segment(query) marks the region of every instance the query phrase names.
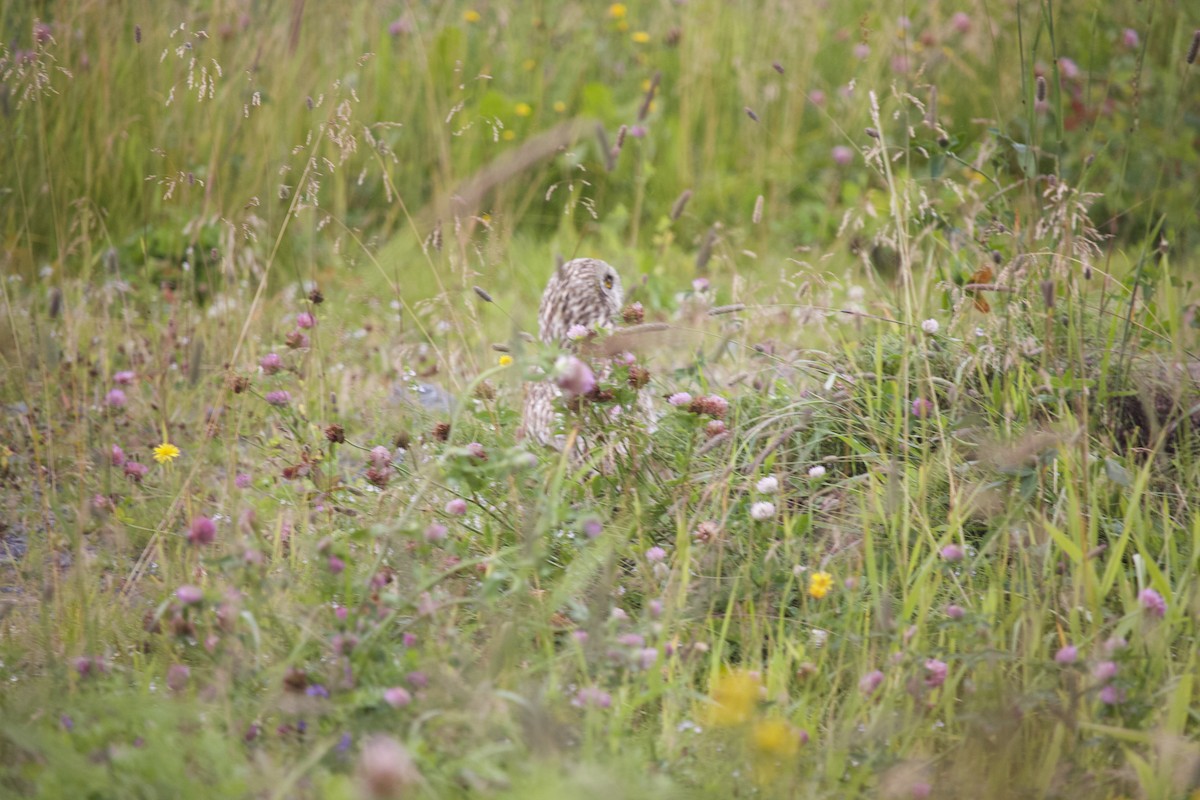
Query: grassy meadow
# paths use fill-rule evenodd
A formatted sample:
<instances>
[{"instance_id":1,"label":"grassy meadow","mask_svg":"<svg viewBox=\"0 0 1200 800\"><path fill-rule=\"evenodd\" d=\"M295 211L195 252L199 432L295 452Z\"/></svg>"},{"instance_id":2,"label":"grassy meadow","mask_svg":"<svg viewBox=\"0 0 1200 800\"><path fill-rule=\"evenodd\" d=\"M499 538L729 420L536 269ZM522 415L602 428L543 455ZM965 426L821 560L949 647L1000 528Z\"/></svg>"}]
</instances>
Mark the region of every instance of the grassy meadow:
<instances>
[{"instance_id":1,"label":"grassy meadow","mask_svg":"<svg viewBox=\"0 0 1200 800\"><path fill-rule=\"evenodd\" d=\"M322 2L315 0L29 0L0 10L0 797L177 798L1200 798L1200 62L1200 13L1185 2L801 2L797 0ZM539 297L557 262L585 255L614 264L626 288L622 325L588 334L599 389L565 409L563 434L593 443L579 458L518 439L524 383L561 354L535 341Z\"/></svg>"}]
</instances>

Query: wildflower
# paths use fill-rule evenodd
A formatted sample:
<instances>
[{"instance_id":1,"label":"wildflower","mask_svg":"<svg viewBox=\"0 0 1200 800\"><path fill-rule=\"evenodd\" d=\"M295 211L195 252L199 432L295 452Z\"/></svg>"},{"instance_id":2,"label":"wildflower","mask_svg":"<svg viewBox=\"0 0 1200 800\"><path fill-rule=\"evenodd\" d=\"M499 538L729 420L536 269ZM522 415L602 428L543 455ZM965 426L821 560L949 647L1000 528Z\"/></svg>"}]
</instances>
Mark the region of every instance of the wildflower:
<instances>
[{"instance_id":1,"label":"wildflower","mask_svg":"<svg viewBox=\"0 0 1200 800\"><path fill-rule=\"evenodd\" d=\"M467 510L467 504L465 500L461 498L454 498L445 504L445 513L454 516L462 516L466 514Z\"/></svg>"},{"instance_id":2,"label":"wildflower","mask_svg":"<svg viewBox=\"0 0 1200 800\"><path fill-rule=\"evenodd\" d=\"M613 19L625 19L627 12L627 6L623 3L614 3L608 7L608 16Z\"/></svg>"},{"instance_id":3,"label":"wildflower","mask_svg":"<svg viewBox=\"0 0 1200 800\"><path fill-rule=\"evenodd\" d=\"M314 326L316 321L314 316L308 312L302 312L296 316L296 324L298 328L305 329L310 329Z\"/></svg>"},{"instance_id":4,"label":"wildflower","mask_svg":"<svg viewBox=\"0 0 1200 800\"><path fill-rule=\"evenodd\" d=\"M402 687L392 687L384 691L384 699L387 704L394 708L400 708L408 705L412 701L412 696L410 692Z\"/></svg>"},{"instance_id":5,"label":"wildflower","mask_svg":"<svg viewBox=\"0 0 1200 800\"><path fill-rule=\"evenodd\" d=\"M412 671L407 674L405 680L416 689L422 689L428 687L428 677L424 672L418 671Z\"/></svg>"},{"instance_id":6,"label":"wildflower","mask_svg":"<svg viewBox=\"0 0 1200 800\"><path fill-rule=\"evenodd\" d=\"M955 563L961 561L964 556L964 551L958 545L950 544L941 549L940 554L943 559L948 562Z\"/></svg>"},{"instance_id":7,"label":"wildflower","mask_svg":"<svg viewBox=\"0 0 1200 800\"><path fill-rule=\"evenodd\" d=\"M515 105L514 110L515 114L520 117L529 117L532 113L532 108L528 103L520 102Z\"/></svg>"},{"instance_id":8,"label":"wildflower","mask_svg":"<svg viewBox=\"0 0 1200 800\"><path fill-rule=\"evenodd\" d=\"M215 539L216 526L212 519L205 516L197 516L192 519L189 529L188 539L191 544L198 545L207 545L212 543Z\"/></svg>"},{"instance_id":9,"label":"wildflower","mask_svg":"<svg viewBox=\"0 0 1200 800\"><path fill-rule=\"evenodd\" d=\"M1059 71L1063 78L1067 80L1073 80L1079 77L1081 71L1076 62L1069 58L1063 57L1058 60Z\"/></svg>"},{"instance_id":10,"label":"wildflower","mask_svg":"<svg viewBox=\"0 0 1200 800\"><path fill-rule=\"evenodd\" d=\"M610 694L596 687L583 687L578 690L572 702L573 706L581 708L595 708L606 709L611 707L612 699Z\"/></svg>"},{"instance_id":11,"label":"wildflower","mask_svg":"<svg viewBox=\"0 0 1200 800\"><path fill-rule=\"evenodd\" d=\"M651 39L650 34L644 31L637 31L632 34L631 38L634 43L641 44L649 43Z\"/></svg>"},{"instance_id":12,"label":"wildflower","mask_svg":"<svg viewBox=\"0 0 1200 800\"><path fill-rule=\"evenodd\" d=\"M945 612L948 617L953 620L961 620L965 615L965 610L960 606L956 604L949 604L946 608Z\"/></svg>"},{"instance_id":13,"label":"wildflower","mask_svg":"<svg viewBox=\"0 0 1200 800\"><path fill-rule=\"evenodd\" d=\"M173 461L180 456L181 452L177 446L168 441L164 441L153 449L153 456L156 462L160 464L167 464Z\"/></svg>"},{"instance_id":14,"label":"wildflower","mask_svg":"<svg viewBox=\"0 0 1200 800\"><path fill-rule=\"evenodd\" d=\"M706 291L710 288L710 283L708 279L700 276L692 281L692 287L694 292L698 293L702 293Z\"/></svg>"},{"instance_id":15,"label":"wildflower","mask_svg":"<svg viewBox=\"0 0 1200 800\"><path fill-rule=\"evenodd\" d=\"M269 353L260 358L259 365L264 374L269 375L277 373L282 367L282 358L276 353Z\"/></svg>"},{"instance_id":16,"label":"wildflower","mask_svg":"<svg viewBox=\"0 0 1200 800\"><path fill-rule=\"evenodd\" d=\"M383 469L390 465L392 459L390 451L385 447L380 445L373 448L369 453L369 458L373 466L379 469Z\"/></svg>"},{"instance_id":17,"label":"wildflower","mask_svg":"<svg viewBox=\"0 0 1200 800\"><path fill-rule=\"evenodd\" d=\"M335 575L339 574L344 571L346 564L342 559L335 555L328 556L327 565L331 573Z\"/></svg>"},{"instance_id":18,"label":"wildflower","mask_svg":"<svg viewBox=\"0 0 1200 800\"><path fill-rule=\"evenodd\" d=\"M199 587L192 585L183 585L178 588L175 594L176 598L184 605L190 605L198 603L203 599L203 591Z\"/></svg>"},{"instance_id":19,"label":"wildflower","mask_svg":"<svg viewBox=\"0 0 1200 800\"><path fill-rule=\"evenodd\" d=\"M411 648L415 646L418 641L416 635L410 632L406 632L402 637L402 643L404 647Z\"/></svg>"},{"instance_id":20,"label":"wildflower","mask_svg":"<svg viewBox=\"0 0 1200 800\"><path fill-rule=\"evenodd\" d=\"M636 659L638 666L643 670L648 670L657 662L659 655L657 648L643 648L637 651Z\"/></svg>"},{"instance_id":21,"label":"wildflower","mask_svg":"<svg viewBox=\"0 0 1200 800\"><path fill-rule=\"evenodd\" d=\"M647 561L653 564L654 563L662 562L666 557L666 551L661 547L655 546L648 549L645 554Z\"/></svg>"},{"instance_id":22,"label":"wildflower","mask_svg":"<svg viewBox=\"0 0 1200 800\"><path fill-rule=\"evenodd\" d=\"M467 451L472 457L482 461L487 461L487 454L485 449L480 442L471 442L466 447Z\"/></svg>"},{"instance_id":23,"label":"wildflower","mask_svg":"<svg viewBox=\"0 0 1200 800\"><path fill-rule=\"evenodd\" d=\"M826 473L826 468L821 465L815 465L809 468L807 472L809 478L814 480L823 477Z\"/></svg>"},{"instance_id":24,"label":"wildflower","mask_svg":"<svg viewBox=\"0 0 1200 800\"><path fill-rule=\"evenodd\" d=\"M829 573L821 571L813 573L810 577L808 590L808 594L815 599L823 599L833 587L833 581L832 577Z\"/></svg>"},{"instance_id":25,"label":"wildflower","mask_svg":"<svg viewBox=\"0 0 1200 800\"><path fill-rule=\"evenodd\" d=\"M652 617L656 618L661 616L664 608L663 601L659 599L651 599L647 605L647 607Z\"/></svg>"},{"instance_id":26,"label":"wildflower","mask_svg":"<svg viewBox=\"0 0 1200 800\"><path fill-rule=\"evenodd\" d=\"M561 114L566 112L567 108L566 103L560 100L553 103L553 110L557 113Z\"/></svg>"},{"instance_id":27,"label":"wildflower","mask_svg":"<svg viewBox=\"0 0 1200 800\"><path fill-rule=\"evenodd\" d=\"M1139 605L1151 616L1161 618L1165 615L1167 607L1165 599L1156 591L1147 587L1141 591L1138 596Z\"/></svg>"},{"instance_id":28,"label":"wildflower","mask_svg":"<svg viewBox=\"0 0 1200 800\"><path fill-rule=\"evenodd\" d=\"M778 479L774 476L767 476L758 481L756 485L757 491L763 494L773 494L778 491L779 486Z\"/></svg>"},{"instance_id":29,"label":"wildflower","mask_svg":"<svg viewBox=\"0 0 1200 800\"><path fill-rule=\"evenodd\" d=\"M1119 636L1114 636L1106 640L1103 646L1104 652L1110 655L1125 648L1128 644L1126 640Z\"/></svg>"},{"instance_id":30,"label":"wildflower","mask_svg":"<svg viewBox=\"0 0 1200 800\"><path fill-rule=\"evenodd\" d=\"M238 473L236 476L234 482L237 489L247 489L251 484L251 476L246 473Z\"/></svg>"},{"instance_id":31,"label":"wildflower","mask_svg":"<svg viewBox=\"0 0 1200 800\"><path fill-rule=\"evenodd\" d=\"M711 684L709 693L712 703L708 711L709 723L716 726L728 726L739 725L748 721L758 701L760 693L760 684L757 678L746 670L736 670L721 673Z\"/></svg>"},{"instance_id":32,"label":"wildflower","mask_svg":"<svg viewBox=\"0 0 1200 800\"><path fill-rule=\"evenodd\" d=\"M381 800L405 795L421 782L421 777L412 755L401 743L386 735L376 735L367 740L363 745L357 769L357 777L367 797ZM466 13L478 16L477 12L470 11Z\"/></svg>"},{"instance_id":33,"label":"wildflower","mask_svg":"<svg viewBox=\"0 0 1200 800\"><path fill-rule=\"evenodd\" d=\"M680 392L673 394L668 398L668 402L670 405L678 407L690 405L692 401L692 396L686 392Z\"/></svg>"},{"instance_id":34,"label":"wildflower","mask_svg":"<svg viewBox=\"0 0 1200 800\"><path fill-rule=\"evenodd\" d=\"M629 128L629 135L639 139L645 137L647 133L647 130L645 126L638 124Z\"/></svg>"},{"instance_id":35,"label":"wildflower","mask_svg":"<svg viewBox=\"0 0 1200 800\"><path fill-rule=\"evenodd\" d=\"M1072 664L1076 661L1077 655L1077 647L1073 645L1065 645L1056 652L1054 659L1057 664L1062 665L1067 665Z\"/></svg>"},{"instance_id":36,"label":"wildflower","mask_svg":"<svg viewBox=\"0 0 1200 800\"><path fill-rule=\"evenodd\" d=\"M576 324L569 327L567 333L567 338L573 341L579 341L588 337L590 332L584 325Z\"/></svg>"},{"instance_id":37,"label":"wildflower","mask_svg":"<svg viewBox=\"0 0 1200 800\"><path fill-rule=\"evenodd\" d=\"M111 408L118 409L124 407L127 401L125 392L117 388L113 388L106 394L106 404Z\"/></svg>"},{"instance_id":38,"label":"wildflower","mask_svg":"<svg viewBox=\"0 0 1200 800\"><path fill-rule=\"evenodd\" d=\"M961 11L954 14L951 19L951 25L954 30L961 34L967 33L971 27L971 19L969 15Z\"/></svg>"},{"instance_id":39,"label":"wildflower","mask_svg":"<svg viewBox=\"0 0 1200 800\"><path fill-rule=\"evenodd\" d=\"M118 445L115 444L111 446L110 453L110 459L113 466L119 467L124 465L126 461L126 456L122 448Z\"/></svg>"},{"instance_id":40,"label":"wildflower","mask_svg":"<svg viewBox=\"0 0 1200 800\"><path fill-rule=\"evenodd\" d=\"M948 671L948 666L945 662L932 658L926 660L924 665L926 672L925 683L928 688L936 688L942 686L946 679Z\"/></svg>"},{"instance_id":41,"label":"wildflower","mask_svg":"<svg viewBox=\"0 0 1200 800\"><path fill-rule=\"evenodd\" d=\"M1092 670L1092 676L1099 682L1106 683L1112 680L1118 674L1118 665L1113 661L1104 661L1096 664Z\"/></svg>"},{"instance_id":42,"label":"wildflower","mask_svg":"<svg viewBox=\"0 0 1200 800\"><path fill-rule=\"evenodd\" d=\"M464 21L471 24L478 23L481 19L480 13L472 9L464 11L462 17Z\"/></svg>"},{"instance_id":43,"label":"wildflower","mask_svg":"<svg viewBox=\"0 0 1200 800\"><path fill-rule=\"evenodd\" d=\"M1116 705L1125 701L1125 693L1123 689L1112 684L1104 686L1099 693L1100 701L1107 705Z\"/></svg>"},{"instance_id":44,"label":"wildflower","mask_svg":"<svg viewBox=\"0 0 1200 800\"><path fill-rule=\"evenodd\" d=\"M858 43L853 49L853 54L856 59L860 60L864 60L869 56L871 51L869 45L862 43Z\"/></svg>"},{"instance_id":45,"label":"wildflower","mask_svg":"<svg viewBox=\"0 0 1200 800\"><path fill-rule=\"evenodd\" d=\"M300 330L296 329L288 333L285 338L285 342L290 349L307 349L310 345L310 338Z\"/></svg>"},{"instance_id":46,"label":"wildflower","mask_svg":"<svg viewBox=\"0 0 1200 800\"><path fill-rule=\"evenodd\" d=\"M1136 30L1129 28L1125 28L1122 34L1122 42L1125 47L1132 50L1137 48L1140 43L1139 35Z\"/></svg>"},{"instance_id":47,"label":"wildflower","mask_svg":"<svg viewBox=\"0 0 1200 800\"><path fill-rule=\"evenodd\" d=\"M582 529L585 535L588 539L595 539L602 533L602 526L601 522L595 519L590 519L583 523Z\"/></svg>"},{"instance_id":48,"label":"wildflower","mask_svg":"<svg viewBox=\"0 0 1200 800\"><path fill-rule=\"evenodd\" d=\"M932 414L934 409L932 402L923 398L918 398L912 401L911 408L912 414L918 418L925 418Z\"/></svg>"},{"instance_id":49,"label":"wildflower","mask_svg":"<svg viewBox=\"0 0 1200 800\"><path fill-rule=\"evenodd\" d=\"M140 482L149 471L148 467L136 461L129 460L124 463L124 474L130 479L136 482Z\"/></svg>"},{"instance_id":50,"label":"wildflower","mask_svg":"<svg viewBox=\"0 0 1200 800\"><path fill-rule=\"evenodd\" d=\"M729 402L724 398L717 395L708 395L695 399L689 406L689 411L696 414L705 415L718 419L722 418L727 414L729 407Z\"/></svg>"},{"instance_id":51,"label":"wildflower","mask_svg":"<svg viewBox=\"0 0 1200 800\"><path fill-rule=\"evenodd\" d=\"M560 356L555 365L555 383L564 393L571 397L589 394L596 388L596 378L590 367L578 358L574 356Z\"/></svg>"},{"instance_id":52,"label":"wildflower","mask_svg":"<svg viewBox=\"0 0 1200 800\"><path fill-rule=\"evenodd\" d=\"M169 689L174 692L182 691L186 687L190 677L190 669L186 665L180 664L174 664L169 668L166 679L166 683Z\"/></svg>"},{"instance_id":53,"label":"wildflower","mask_svg":"<svg viewBox=\"0 0 1200 800\"><path fill-rule=\"evenodd\" d=\"M705 433L708 438L713 438L726 432L726 424L721 420L715 419L709 421L705 428Z\"/></svg>"},{"instance_id":54,"label":"wildflower","mask_svg":"<svg viewBox=\"0 0 1200 800\"><path fill-rule=\"evenodd\" d=\"M320 684L312 684L306 688L305 694L310 697L327 698L330 696L328 689L324 686Z\"/></svg>"},{"instance_id":55,"label":"wildflower","mask_svg":"<svg viewBox=\"0 0 1200 800\"><path fill-rule=\"evenodd\" d=\"M761 501L753 504L750 511L751 517L757 521L764 521L774 517L776 509L773 503L765 501Z\"/></svg>"},{"instance_id":56,"label":"wildflower","mask_svg":"<svg viewBox=\"0 0 1200 800\"><path fill-rule=\"evenodd\" d=\"M831 152L831 156L834 163L840 166L847 166L853 161L854 155L854 151L849 147L843 145L839 145L832 148Z\"/></svg>"},{"instance_id":57,"label":"wildflower","mask_svg":"<svg viewBox=\"0 0 1200 800\"><path fill-rule=\"evenodd\" d=\"M411 26L409 22L405 19L401 18L389 23L388 30L389 35L396 37L410 32Z\"/></svg>"},{"instance_id":58,"label":"wildflower","mask_svg":"<svg viewBox=\"0 0 1200 800\"><path fill-rule=\"evenodd\" d=\"M498 362L500 367L507 367L513 364L513 358L509 355L505 354L500 356Z\"/></svg>"},{"instance_id":59,"label":"wildflower","mask_svg":"<svg viewBox=\"0 0 1200 800\"><path fill-rule=\"evenodd\" d=\"M291 399L290 393L284 390L276 390L266 394L264 398L269 405L276 407L285 407L290 403Z\"/></svg>"},{"instance_id":60,"label":"wildflower","mask_svg":"<svg viewBox=\"0 0 1200 800\"><path fill-rule=\"evenodd\" d=\"M921 323L921 328L927 335L933 335L937 333L940 327L940 326L937 320L932 318L926 320Z\"/></svg>"},{"instance_id":61,"label":"wildflower","mask_svg":"<svg viewBox=\"0 0 1200 800\"><path fill-rule=\"evenodd\" d=\"M808 98L813 104L819 107L823 107L827 99L825 92L818 89L809 93Z\"/></svg>"},{"instance_id":62,"label":"wildflower","mask_svg":"<svg viewBox=\"0 0 1200 800\"><path fill-rule=\"evenodd\" d=\"M754 749L763 755L780 758L791 758L799 751L800 739L795 729L785 721L778 719L766 719L755 724L751 732L751 739Z\"/></svg>"},{"instance_id":63,"label":"wildflower","mask_svg":"<svg viewBox=\"0 0 1200 800\"><path fill-rule=\"evenodd\" d=\"M869 696L874 694L885 680L885 676L883 672L879 670L875 670L864 675L860 680L858 686L860 691L864 694Z\"/></svg>"},{"instance_id":64,"label":"wildflower","mask_svg":"<svg viewBox=\"0 0 1200 800\"><path fill-rule=\"evenodd\" d=\"M424 537L427 542L432 544L441 542L447 537L448 529L439 523L433 522L424 530Z\"/></svg>"},{"instance_id":65,"label":"wildflower","mask_svg":"<svg viewBox=\"0 0 1200 800\"><path fill-rule=\"evenodd\" d=\"M113 382L118 385L125 386L132 385L135 381L135 373L131 371L119 371L113 375Z\"/></svg>"}]
</instances>

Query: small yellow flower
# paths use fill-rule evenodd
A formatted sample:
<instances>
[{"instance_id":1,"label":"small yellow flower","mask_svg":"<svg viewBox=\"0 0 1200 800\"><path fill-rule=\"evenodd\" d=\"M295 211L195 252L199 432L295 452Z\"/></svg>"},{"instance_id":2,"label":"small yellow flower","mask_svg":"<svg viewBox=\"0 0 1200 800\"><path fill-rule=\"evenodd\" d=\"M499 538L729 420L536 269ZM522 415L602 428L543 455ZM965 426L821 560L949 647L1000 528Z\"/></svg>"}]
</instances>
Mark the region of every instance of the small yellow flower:
<instances>
[{"instance_id":1,"label":"small yellow flower","mask_svg":"<svg viewBox=\"0 0 1200 800\"><path fill-rule=\"evenodd\" d=\"M626 32L629 28L629 23L625 20L621 20L616 23L616 29L621 32Z\"/></svg>"},{"instance_id":2,"label":"small yellow flower","mask_svg":"<svg viewBox=\"0 0 1200 800\"><path fill-rule=\"evenodd\" d=\"M181 452L178 447L168 441L164 441L153 449L153 456L156 462L160 464L167 464L173 461L180 456Z\"/></svg>"},{"instance_id":3,"label":"small yellow flower","mask_svg":"<svg viewBox=\"0 0 1200 800\"><path fill-rule=\"evenodd\" d=\"M812 597L819 600L826 596L833 586L833 580L831 575L826 572L815 572L810 577L808 590L808 594Z\"/></svg>"},{"instance_id":4,"label":"small yellow flower","mask_svg":"<svg viewBox=\"0 0 1200 800\"><path fill-rule=\"evenodd\" d=\"M754 747L761 755L782 758L792 757L798 752L800 741L799 734L786 722L779 719L766 719L754 724L751 734L751 739Z\"/></svg>"},{"instance_id":5,"label":"small yellow flower","mask_svg":"<svg viewBox=\"0 0 1200 800\"><path fill-rule=\"evenodd\" d=\"M510 130L504 130L500 137L505 141L511 141L515 139L516 135L514 131Z\"/></svg>"},{"instance_id":6,"label":"small yellow flower","mask_svg":"<svg viewBox=\"0 0 1200 800\"><path fill-rule=\"evenodd\" d=\"M710 696L712 703L708 711L709 723L715 726L724 727L743 724L749 720L757 704L760 694L760 682L748 670L738 670L721 673L710 685Z\"/></svg>"},{"instance_id":7,"label":"small yellow flower","mask_svg":"<svg viewBox=\"0 0 1200 800\"><path fill-rule=\"evenodd\" d=\"M481 17L480 13L475 10L471 9L464 12L462 16L463 20L468 23L476 23L480 21Z\"/></svg>"},{"instance_id":8,"label":"small yellow flower","mask_svg":"<svg viewBox=\"0 0 1200 800\"><path fill-rule=\"evenodd\" d=\"M567 109L565 102L561 101L557 101L553 103L553 108L556 113L565 113Z\"/></svg>"},{"instance_id":9,"label":"small yellow flower","mask_svg":"<svg viewBox=\"0 0 1200 800\"><path fill-rule=\"evenodd\" d=\"M535 68L537 63L533 58L529 58L524 60L522 64L522 68L526 71L533 71Z\"/></svg>"},{"instance_id":10,"label":"small yellow flower","mask_svg":"<svg viewBox=\"0 0 1200 800\"><path fill-rule=\"evenodd\" d=\"M516 104L514 110L518 117L529 117L532 113L532 107L527 103L522 102Z\"/></svg>"},{"instance_id":11,"label":"small yellow flower","mask_svg":"<svg viewBox=\"0 0 1200 800\"><path fill-rule=\"evenodd\" d=\"M621 3L613 3L608 10L608 17L615 19L623 19L627 13L627 8L625 4Z\"/></svg>"},{"instance_id":12,"label":"small yellow flower","mask_svg":"<svg viewBox=\"0 0 1200 800\"><path fill-rule=\"evenodd\" d=\"M505 354L506 355L501 355L498 362L500 367L506 367L510 366L513 362L513 358L509 355Z\"/></svg>"},{"instance_id":13,"label":"small yellow flower","mask_svg":"<svg viewBox=\"0 0 1200 800\"><path fill-rule=\"evenodd\" d=\"M632 41L638 44L644 44L649 43L651 39L650 34L644 31L636 31L631 36Z\"/></svg>"}]
</instances>

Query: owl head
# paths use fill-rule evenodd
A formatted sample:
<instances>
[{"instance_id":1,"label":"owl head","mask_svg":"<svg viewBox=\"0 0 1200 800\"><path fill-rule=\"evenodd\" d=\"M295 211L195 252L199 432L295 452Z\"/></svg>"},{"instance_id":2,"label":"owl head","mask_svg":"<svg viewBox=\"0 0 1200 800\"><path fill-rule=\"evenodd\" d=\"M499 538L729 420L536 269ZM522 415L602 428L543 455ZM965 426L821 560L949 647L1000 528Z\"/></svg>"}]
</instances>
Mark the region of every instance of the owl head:
<instances>
[{"instance_id":1,"label":"owl head","mask_svg":"<svg viewBox=\"0 0 1200 800\"><path fill-rule=\"evenodd\" d=\"M558 268L551 278L543 295L539 311L539 332L542 342L569 345L567 334L572 326L579 325L589 328L615 323L622 307L624 296L620 277L612 266L598 259L582 258L567 262Z\"/></svg>"}]
</instances>

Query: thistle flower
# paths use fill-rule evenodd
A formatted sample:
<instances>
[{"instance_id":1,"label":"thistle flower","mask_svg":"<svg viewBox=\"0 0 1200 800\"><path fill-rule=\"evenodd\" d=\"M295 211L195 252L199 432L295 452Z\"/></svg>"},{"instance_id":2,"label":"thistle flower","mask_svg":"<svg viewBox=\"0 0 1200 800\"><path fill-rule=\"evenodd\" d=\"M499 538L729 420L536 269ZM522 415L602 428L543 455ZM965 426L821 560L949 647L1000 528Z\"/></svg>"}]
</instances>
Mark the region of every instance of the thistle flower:
<instances>
[{"instance_id":1,"label":"thistle flower","mask_svg":"<svg viewBox=\"0 0 1200 800\"><path fill-rule=\"evenodd\" d=\"M260 358L259 365L264 374L269 375L277 373L282 367L282 358L276 353L269 353Z\"/></svg>"},{"instance_id":2,"label":"thistle flower","mask_svg":"<svg viewBox=\"0 0 1200 800\"><path fill-rule=\"evenodd\" d=\"M298 328L305 329L310 329L314 327L316 320L314 316L309 312L302 312L296 316L296 324Z\"/></svg>"},{"instance_id":3,"label":"thistle flower","mask_svg":"<svg viewBox=\"0 0 1200 800\"><path fill-rule=\"evenodd\" d=\"M944 662L940 660L931 658L925 661L924 666L926 673L924 681L926 686L930 688L936 688L942 686L946 679L948 672L948 665Z\"/></svg>"},{"instance_id":4,"label":"thistle flower","mask_svg":"<svg viewBox=\"0 0 1200 800\"><path fill-rule=\"evenodd\" d=\"M1073 645L1065 645L1056 652L1054 659L1057 664L1064 665L1073 664L1077 658L1077 647Z\"/></svg>"},{"instance_id":5,"label":"thistle flower","mask_svg":"<svg viewBox=\"0 0 1200 800\"><path fill-rule=\"evenodd\" d=\"M276 390L266 394L264 398L269 405L276 407L287 407L291 401L291 397L290 393L284 390Z\"/></svg>"},{"instance_id":6,"label":"thistle flower","mask_svg":"<svg viewBox=\"0 0 1200 800\"><path fill-rule=\"evenodd\" d=\"M834 163L840 166L847 166L853 161L854 155L854 151L849 147L843 145L839 145L832 148L831 152L831 156Z\"/></svg>"},{"instance_id":7,"label":"thistle flower","mask_svg":"<svg viewBox=\"0 0 1200 800\"><path fill-rule=\"evenodd\" d=\"M150 471L148 467L136 461L129 460L124 463L124 473L126 477L136 482L140 482L146 475Z\"/></svg>"},{"instance_id":8,"label":"thistle flower","mask_svg":"<svg viewBox=\"0 0 1200 800\"><path fill-rule=\"evenodd\" d=\"M1119 670L1118 665L1113 660L1099 662L1092 668L1092 674L1093 678L1102 683L1106 683L1115 678Z\"/></svg>"},{"instance_id":9,"label":"thistle flower","mask_svg":"<svg viewBox=\"0 0 1200 800\"><path fill-rule=\"evenodd\" d=\"M965 615L965 610L960 606L956 604L949 604L945 610L946 616L953 620L961 620Z\"/></svg>"},{"instance_id":10,"label":"thistle flower","mask_svg":"<svg viewBox=\"0 0 1200 800\"><path fill-rule=\"evenodd\" d=\"M1139 603L1149 616L1161 618L1165 615L1167 608L1166 600L1156 591L1147 587L1141 591L1138 596Z\"/></svg>"},{"instance_id":11,"label":"thistle flower","mask_svg":"<svg viewBox=\"0 0 1200 800\"><path fill-rule=\"evenodd\" d=\"M105 402L110 408L117 409L123 408L126 405L127 399L125 392L117 388L112 388L106 395Z\"/></svg>"},{"instance_id":12,"label":"thistle flower","mask_svg":"<svg viewBox=\"0 0 1200 800\"><path fill-rule=\"evenodd\" d=\"M941 558L948 562L953 563L961 561L964 556L964 550L959 546L954 544L950 544L943 547L940 552Z\"/></svg>"},{"instance_id":13,"label":"thistle flower","mask_svg":"<svg viewBox=\"0 0 1200 800\"><path fill-rule=\"evenodd\" d=\"M885 674L879 670L875 670L862 676L858 684L859 690L864 694L869 696L874 694L885 680Z\"/></svg>"},{"instance_id":14,"label":"thistle flower","mask_svg":"<svg viewBox=\"0 0 1200 800\"><path fill-rule=\"evenodd\" d=\"M1116 705L1125 701L1125 692L1123 688L1110 684L1103 687L1099 693L1099 698L1101 702L1107 705Z\"/></svg>"},{"instance_id":15,"label":"thistle flower","mask_svg":"<svg viewBox=\"0 0 1200 800\"><path fill-rule=\"evenodd\" d=\"M110 450L110 461L113 466L120 467L126 463L126 456L123 450L119 445L113 444Z\"/></svg>"},{"instance_id":16,"label":"thistle flower","mask_svg":"<svg viewBox=\"0 0 1200 800\"><path fill-rule=\"evenodd\" d=\"M113 375L113 379L114 383L121 386L125 386L132 385L135 381L136 377L134 372L130 371L119 371Z\"/></svg>"},{"instance_id":17,"label":"thistle flower","mask_svg":"<svg viewBox=\"0 0 1200 800\"><path fill-rule=\"evenodd\" d=\"M188 541L194 545L206 545L210 544L215 540L216 526L212 519L201 515L193 518L189 526Z\"/></svg>"}]
</instances>

